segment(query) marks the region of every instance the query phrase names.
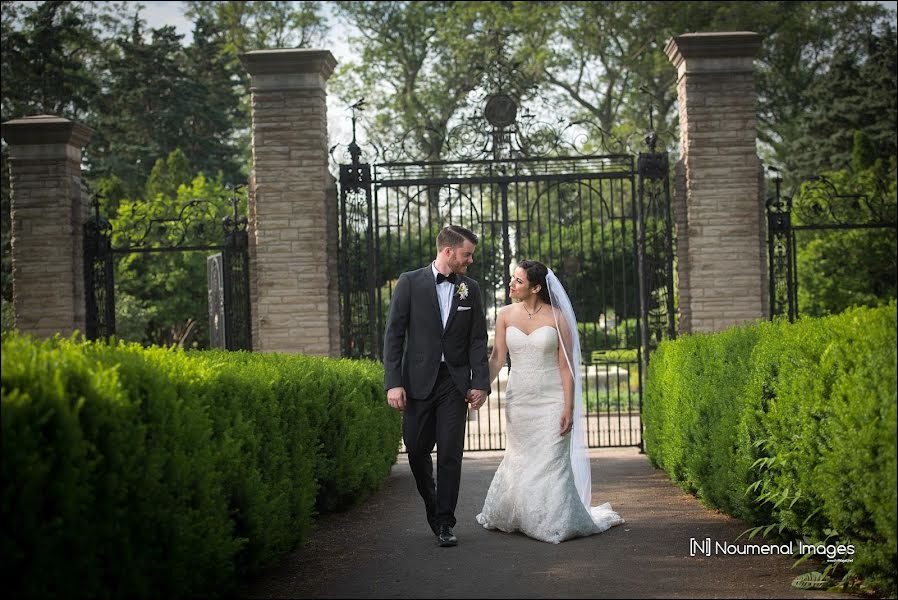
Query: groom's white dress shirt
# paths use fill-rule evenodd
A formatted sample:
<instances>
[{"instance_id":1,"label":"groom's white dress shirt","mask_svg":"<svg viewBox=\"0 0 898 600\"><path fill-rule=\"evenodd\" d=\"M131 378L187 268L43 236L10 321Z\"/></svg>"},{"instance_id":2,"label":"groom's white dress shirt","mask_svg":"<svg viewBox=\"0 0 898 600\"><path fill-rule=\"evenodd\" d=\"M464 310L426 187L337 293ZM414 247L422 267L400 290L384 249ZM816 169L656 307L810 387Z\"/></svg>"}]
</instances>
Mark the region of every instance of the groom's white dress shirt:
<instances>
[{"instance_id":1,"label":"groom's white dress shirt","mask_svg":"<svg viewBox=\"0 0 898 600\"><path fill-rule=\"evenodd\" d=\"M454 290L454 285L448 281L444 281L435 285L439 302L440 313L443 329L445 329L451 309L452 297ZM439 272L436 268L434 263L432 263L432 270L435 281ZM445 362L445 357L443 354L440 361Z\"/></svg>"}]
</instances>

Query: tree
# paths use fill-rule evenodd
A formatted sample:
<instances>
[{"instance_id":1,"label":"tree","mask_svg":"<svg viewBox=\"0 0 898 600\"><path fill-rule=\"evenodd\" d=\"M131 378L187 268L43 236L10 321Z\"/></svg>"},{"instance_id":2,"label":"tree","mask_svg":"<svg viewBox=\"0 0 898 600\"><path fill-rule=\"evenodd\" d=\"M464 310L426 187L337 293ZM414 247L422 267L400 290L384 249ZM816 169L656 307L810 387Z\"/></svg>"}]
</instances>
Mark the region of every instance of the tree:
<instances>
[{"instance_id":1,"label":"tree","mask_svg":"<svg viewBox=\"0 0 898 600\"><path fill-rule=\"evenodd\" d=\"M403 160L440 160L444 157L449 129L457 121L470 93L482 84L488 85L489 65L496 60L497 46L510 66L523 62L518 36L503 35L501 29L510 23L505 12L510 10L520 22L527 18L529 3L465 2L341 2L338 13L362 34L352 42L361 46L360 61L342 65L334 82L334 90L345 100L354 101L364 97L374 113L368 122L370 142L380 146L404 146ZM533 83L525 67L508 68L502 73L504 90L519 99Z\"/></svg>"},{"instance_id":2,"label":"tree","mask_svg":"<svg viewBox=\"0 0 898 600\"><path fill-rule=\"evenodd\" d=\"M90 175L93 180L114 176L122 181L126 196L135 197L148 177L157 159L166 156L191 135L190 126L196 116L195 90L186 70L181 38L171 26L149 31L150 41L145 40L143 21L135 14L129 35L114 40L116 52L104 64L104 91L98 103L97 128L87 153L90 166Z\"/></svg>"},{"instance_id":3,"label":"tree","mask_svg":"<svg viewBox=\"0 0 898 600\"><path fill-rule=\"evenodd\" d=\"M797 261L799 314L817 316L839 313L852 306L876 306L898 297L898 241L893 228L845 229L797 232ZM855 169L826 172L828 185L823 188L811 182L805 184L794 202L806 208L795 212L796 224L806 224L801 218L812 219L818 212L806 210L816 204L823 207L836 207L848 213L848 219L872 223L898 223L898 194L896 188L898 158L893 155L887 163L877 159L867 164L857 163ZM863 136L858 136L856 147L864 147ZM826 209L820 217L828 221ZM859 159L864 153L856 152Z\"/></svg>"},{"instance_id":4,"label":"tree","mask_svg":"<svg viewBox=\"0 0 898 600\"><path fill-rule=\"evenodd\" d=\"M551 115L561 114L581 123L591 132L591 149L620 151L622 143L633 150L641 147L641 137L649 128L649 109L666 146L673 147L676 141L676 74L663 51L670 37L693 31L757 31L764 39L757 66L759 101L759 136L774 163L783 164L787 150L783 145L793 138L797 119L805 112L809 85L825 77L834 49L841 45L864 57L866 49L862 42L865 32L889 19L889 12L878 4L843 2L679 2L453 3L353 2L340 4L340 14L363 34L353 41L361 46L361 61L342 67L333 87L347 103L366 98L371 109L369 138L380 146L392 144L412 130L413 159L439 159L442 155L441 141L468 94L482 81L478 74L493 55L488 31L500 31L507 37L502 49L508 63L516 66L511 79L523 94L548 96Z\"/></svg>"},{"instance_id":5,"label":"tree","mask_svg":"<svg viewBox=\"0 0 898 600\"><path fill-rule=\"evenodd\" d=\"M252 162L251 139L250 77L240 61L240 55L251 50L278 48L304 48L313 47L321 42L327 29L326 23L321 13L321 3L310 1L293 2L277 1L232 1L211 2L190 0L185 14L194 21L194 45L187 54L200 67L204 61L212 61L214 68L208 72L214 74L217 80L209 82L208 90L223 108L232 112L233 139L239 164L246 175ZM194 77L201 82L206 80L202 70L189 69ZM221 88L228 91L225 95L215 96Z\"/></svg>"},{"instance_id":6,"label":"tree","mask_svg":"<svg viewBox=\"0 0 898 600\"><path fill-rule=\"evenodd\" d=\"M193 108L187 126L188 134L182 141L181 147L192 164L209 178L223 172L225 180L234 183L245 180L252 162L242 155L240 135L248 128L249 116L243 111L245 90L235 72L224 42L216 33L215 24L199 15L194 22L193 43L186 53L185 71L189 84L181 93L191 93Z\"/></svg>"},{"instance_id":7,"label":"tree","mask_svg":"<svg viewBox=\"0 0 898 600\"><path fill-rule=\"evenodd\" d=\"M655 127L669 147L676 141L676 74L663 51L669 39L680 34L699 31L755 31L763 36L763 45L756 64L759 99L759 136L776 162L782 163L786 155L782 145L791 139L795 120L805 112L807 87L824 77L834 48L841 44L864 56L862 38L875 24L887 21L888 13L882 6L852 2L776 2L754 3L726 2L571 2L563 5L557 30L542 65L546 81L561 92L559 100L573 101L579 117L593 120L595 134L615 133L617 139L627 139L648 129L649 106L654 107Z\"/></svg>"},{"instance_id":8,"label":"tree","mask_svg":"<svg viewBox=\"0 0 898 600\"><path fill-rule=\"evenodd\" d=\"M140 15L134 15L129 32L114 39L114 48L104 65L104 92L99 103L96 134L88 149L91 179L98 181L108 197L136 197L145 183L156 160L180 148L191 164L208 177L215 178L220 171L231 183L245 179L248 169L240 158L241 151L237 134L247 117L241 110L240 97L241 88L214 24L199 16L194 26L194 41L192 47L184 48L180 37L170 26L147 31Z\"/></svg>"},{"instance_id":9,"label":"tree","mask_svg":"<svg viewBox=\"0 0 898 600\"><path fill-rule=\"evenodd\" d=\"M599 151L621 151L620 142L634 133L643 133L648 130L649 105L653 107L656 131L676 131L671 110L676 99L675 74L663 54L663 47L672 31L677 31L678 5L665 4L663 19L657 3L603 2L572 2L563 4L559 11L556 29L538 67L558 103L572 107L571 118L586 122L593 138L592 147ZM554 15L550 13L545 16L550 21Z\"/></svg>"},{"instance_id":10,"label":"tree","mask_svg":"<svg viewBox=\"0 0 898 600\"><path fill-rule=\"evenodd\" d=\"M898 109L898 76L896 28L889 25L878 32L870 31L861 36L862 52L858 52L854 44L844 43L837 49L826 76L815 81L807 91L807 110L796 119L796 136L785 145L788 151L786 158L787 172L796 180L831 170L841 170L852 167L854 152L862 150L865 155L861 160L862 165L855 165L856 171L871 166L874 158L892 156L898 153L896 133ZM862 147L857 146L856 137L861 134Z\"/></svg>"},{"instance_id":11,"label":"tree","mask_svg":"<svg viewBox=\"0 0 898 600\"><path fill-rule=\"evenodd\" d=\"M226 52L237 61L240 54L252 50L267 48L299 48L310 47L320 42L327 28L321 13L321 3L309 1L294 2L278 1L234 1L210 2L191 0L188 4L187 16L197 22L201 20L213 24L217 43L222 43Z\"/></svg>"},{"instance_id":12,"label":"tree","mask_svg":"<svg viewBox=\"0 0 898 600\"><path fill-rule=\"evenodd\" d=\"M894 230L853 229L826 232L803 244L798 252L798 293L799 313L804 316L821 316L840 313L849 308L857 306L876 306L896 297L896 247Z\"/></svg>"},{"instance_id":13,"label":"tree","mask_svg":"<svg viewBox=\"0 0 898 600\"><path fill-rule=\"evenodd\" d=\"M206 258L215 251L180 251L176 252L137 253L124 254L116 263L115 280L116 284L117 334L124 339L163 345L179 342L187 332L193 333L189 344L207 348L209 342ZM182 245L215 245L223 243L222 219L230 214L230 193L221 179L208 180L203 174L192 175L197 171L180 149L176 149L165 159L156 161L142 197L122 200L111 223L113 228L113 247L170 248ZM239 210L246 210L244 201Z\"/></svg>"},{"instance_id":14,"label":"tree","mask_svg":"<svg viewBox=\"0 0 898 600\"><path fill-rule=\"evenodd\" d=\"M53 1L40 3L33 7L14 2L4 4L2 20L2 61L0 69L4 83L2 94L2 120L36 114L52 114L78 121L86 121L91 113L91 105L99 88L98 78L91 69L93 61L100 52L101 42L97 27L93 22L96 15L81 3Z\"/></svg>"},{"instance_id":15,"label":"tree","mask_svg":"<svg viewBox=\"0 0 898 600\"><path fill-rule=\"evenodd\" d=\"M249 116L240 103L242 68L225 46L226 38L216 23L197 17L192 48L183 49L181 38L170 27L148 30L140 15L140 6L131 4L64 2L21 3L8 1L3 7L2 120L33 114L52 113L85 123L95 132L84 152L85 178L94 192L106 197L105 209L116 215L120 199L142 200L153 165L179 147L194 171L182 181L191 182L199 172L209 181L240 182L248 170L249 160L241 160L240 133L248 140ZM10 220L8 169L2 171L3 246L3 301L11 301ZM274 6L260 8L262 13L273 14ZM7 165L5 146L2 165Z\"/></svg>"},{"instance_id":16,"label":"tree","mask_svg":"<svg viewBox=\"0 0 898 600\"><path fill-rule=\"evenodd\" d=\"M817 108L809 91L813 86L826 85L833 59L839 47L860 57L866 56L868 49L865 40L869 32L894 19L894 15L879 3L843 2L783 2L773 17L758 72L760 129L762 133L761 139L769 146L770 161L780 165L787 165L792 149L789 144L799 135L798 128L803 115Z\"/></svg>"}]
</instances>

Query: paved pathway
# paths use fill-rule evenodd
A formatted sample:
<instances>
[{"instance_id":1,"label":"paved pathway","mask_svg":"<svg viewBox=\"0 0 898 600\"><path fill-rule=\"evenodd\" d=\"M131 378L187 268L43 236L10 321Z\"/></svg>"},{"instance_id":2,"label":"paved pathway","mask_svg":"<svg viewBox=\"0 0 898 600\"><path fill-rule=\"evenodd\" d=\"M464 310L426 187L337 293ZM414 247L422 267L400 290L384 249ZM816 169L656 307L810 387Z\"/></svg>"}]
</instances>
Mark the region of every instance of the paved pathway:
<instances>
[{"instance_id":1,"label":"paved pathway","mask_svg":"<svg viewBox=\"0 0 898 600\"><path fill-rule=\"evenodd\" d=\"M455 531L461 542L456 548L438 548L428 527L404 454L383 487L363 504L345 513L321 516L305 545L263 576L239 590L235 597L254 598L824 598L851 597L816 591L801 591L790 588L791 579L809 569L806 563L792 571L793 558L779 555L689 557L690 537L743 545L745 539L736 540L747 526L727 516L704 508L695 498L680 491L635 448L592 450L594 504L609 501L628 522L605 533L556 545L535 541L522 535L483 530L473 519L481 508L492 477L502 457L502 452L466 453Z\"/></svg>"}]
</instances>

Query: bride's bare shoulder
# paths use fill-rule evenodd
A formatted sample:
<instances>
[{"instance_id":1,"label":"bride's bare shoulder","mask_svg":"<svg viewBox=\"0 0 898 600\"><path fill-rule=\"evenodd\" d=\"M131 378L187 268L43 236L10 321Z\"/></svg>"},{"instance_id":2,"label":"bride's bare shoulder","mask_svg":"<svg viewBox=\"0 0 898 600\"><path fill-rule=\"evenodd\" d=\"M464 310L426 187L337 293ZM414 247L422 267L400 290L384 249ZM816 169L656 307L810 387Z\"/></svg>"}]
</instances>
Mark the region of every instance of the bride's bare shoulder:
<instances>
[{"instance_id":1,"label":"bride's bare shoulder","mask_svg":"<svg viewBox=\"0 0 898 600\"><path fill-rule=\"evenodd\" d=\"M497 315L507 318L509 315L513 314L514 304L509 304L502 307L498 310Z\"/></svg>"},{"instance_id":2,"label":"bride's bare shoulder","mask_svg":"<svg viewBox=\"0 0 898 600\"><path fill-rule=\"evenodd\" d=\"M497 324L512 325L519 320L519 311L513 303L502 307L497 312Z\"/></svg>"}]
</instances>

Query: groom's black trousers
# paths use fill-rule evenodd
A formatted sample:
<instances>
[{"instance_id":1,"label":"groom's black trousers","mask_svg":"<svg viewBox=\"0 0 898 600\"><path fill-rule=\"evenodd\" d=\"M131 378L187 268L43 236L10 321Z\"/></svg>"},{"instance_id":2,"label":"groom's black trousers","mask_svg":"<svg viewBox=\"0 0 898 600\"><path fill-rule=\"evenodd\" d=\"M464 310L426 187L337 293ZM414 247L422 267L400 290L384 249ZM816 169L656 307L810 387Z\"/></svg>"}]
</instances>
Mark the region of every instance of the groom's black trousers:
<instances>
[{"instance_id":1,"label":"groom's black trousers","mask_svg":"<svg viewBox=\"0 0 898 600\"><path fill-rule=\"evenodd\" d=\"M468 405L464 395L454 383L445 364L441 363L437 380L429 396L425 399L408 398L403 416L403 438L407 450L409 463L419 492L424 500L429 513L435 514L437 525L455 526L456 520L454 513L458 498L466 421ZM435 485L433 475L433 465L431 457L435 444L437 448L437 480Z\"/></svg>"}]
</instances>

